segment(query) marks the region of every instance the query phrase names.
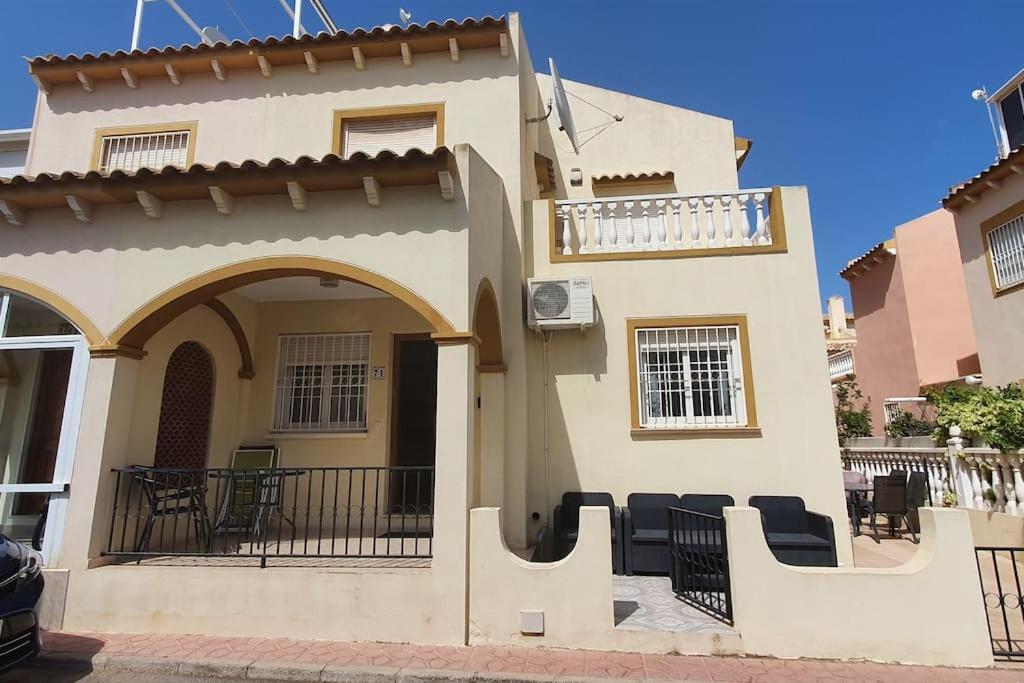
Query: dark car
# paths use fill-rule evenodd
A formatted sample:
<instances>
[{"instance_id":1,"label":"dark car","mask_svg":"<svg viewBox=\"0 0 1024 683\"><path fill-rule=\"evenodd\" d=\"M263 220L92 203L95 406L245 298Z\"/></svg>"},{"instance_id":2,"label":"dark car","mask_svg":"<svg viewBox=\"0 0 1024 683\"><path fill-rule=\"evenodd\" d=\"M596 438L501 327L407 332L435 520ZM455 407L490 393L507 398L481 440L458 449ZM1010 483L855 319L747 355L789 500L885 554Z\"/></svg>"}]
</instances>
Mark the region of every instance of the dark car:
<instances>
[{"instance_id":1,"label":"dark car","mask_svg":"<svg viewBox=\"0 0 1024 683\"><path fill-rule=\"evenodd\" d=\"M41 641L36 612L36 607L42 592L44 583L40 554L28 546L0 534L0 674L35 657L40 651Z\"/></svg>"}]
</instances>

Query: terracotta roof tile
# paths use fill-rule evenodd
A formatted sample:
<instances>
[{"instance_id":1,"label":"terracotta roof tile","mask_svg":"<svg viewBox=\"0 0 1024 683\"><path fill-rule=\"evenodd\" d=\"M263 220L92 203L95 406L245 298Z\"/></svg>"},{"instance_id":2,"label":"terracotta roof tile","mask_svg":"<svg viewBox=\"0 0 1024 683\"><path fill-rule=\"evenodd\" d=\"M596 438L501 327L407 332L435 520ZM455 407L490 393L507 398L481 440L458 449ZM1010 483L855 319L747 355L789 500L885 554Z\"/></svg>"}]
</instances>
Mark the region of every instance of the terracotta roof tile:
<instances>
[{"instance_id":1,"label":"terracotta roof tile","mask_svg":"<svg viewBox=\"0 0 1024 683\"><path fill-rule=\"evenodd\" d=\"M45 55L27 59L31 67L66 66L123 59L214 54L241 49L265 49L278 47L315 46L354 40L370 40L392 38L413 38L430 34L452 32L491 27L507 27L507 20L504 16L496 17L486 16L480 19L465 18L461 22L450 18L442 22L431 21L425 24L411 24L406 27L396 26L379 26L368 29L358 28L351 31L340 31L335 34L324 32L310 34L297 38L290 36L280 37L270 36L263 39L254 38L247 41L236 40L211 46L204 44L195 45L187 44L142 50L124 51L60 55Z\"/></svg>"},{"instance_id":2,"label":"terracotta roof tile","mask_svg":"<svg viewBox=\"0 0 1024 683\"><path fill-rule=\"evenodd\" d=\"M1015 172L1019 174L1024 166L1024 145L1013 151L1005 158L1001 159L970 179L950 188L949 193L942 201L942 205L948 209L954 209L969 201L968 197L974 198L978 195L983 194L988 188L987 181L993 181Z\"/></svg>"}]
</instances>

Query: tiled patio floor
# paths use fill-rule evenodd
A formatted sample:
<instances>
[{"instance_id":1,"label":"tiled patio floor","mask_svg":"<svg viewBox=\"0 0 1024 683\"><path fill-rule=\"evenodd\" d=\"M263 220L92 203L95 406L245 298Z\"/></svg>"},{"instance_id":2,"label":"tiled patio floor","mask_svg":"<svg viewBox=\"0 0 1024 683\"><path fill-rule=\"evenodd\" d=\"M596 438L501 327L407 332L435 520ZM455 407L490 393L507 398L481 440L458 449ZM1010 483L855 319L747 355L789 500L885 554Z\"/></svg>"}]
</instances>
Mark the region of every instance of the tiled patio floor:
<instances>
[{"instance_id":1,"label":"tiled patio floor","mask_svg":"<svg viewBox=\"0 0 1024 683\"><path fill-rule=\"evenodd\" d=\"M674 596L669 578L656 576L614 576L613 583L614 611L616 627L628 630L649 630L678 632L734 634L734 630L723 623L689 606Z\"/></svg>"},{"instance_id":2,"label":"tiled patio floor","mask_svg":"<svg viewBox=\"0 0 1024 683\"><path fill-rule=\"evenodd\" d=\"M128 664L130 658L162 658L172 663L227 662L243 667L272 663L302 665L312 680L327 669L338 667L389 667L393 669L431 669L463 676L468 672L477 672L479 680L487 680L487 674L503 674L505 679L514 674L552 675L580 677L741 682L804 681L917 681L931 683L952 683L956 681L1006 682L1023 680L1024 670L998 669L973 670L946 668L901 666L867 663L722 657L697 657L499 647L450 647L242 638L140 634L87 634L49 633L44 639L46 653L51 657L92 657L97 666L110 667L114 659Z\"/></svg>"}]
</instances>

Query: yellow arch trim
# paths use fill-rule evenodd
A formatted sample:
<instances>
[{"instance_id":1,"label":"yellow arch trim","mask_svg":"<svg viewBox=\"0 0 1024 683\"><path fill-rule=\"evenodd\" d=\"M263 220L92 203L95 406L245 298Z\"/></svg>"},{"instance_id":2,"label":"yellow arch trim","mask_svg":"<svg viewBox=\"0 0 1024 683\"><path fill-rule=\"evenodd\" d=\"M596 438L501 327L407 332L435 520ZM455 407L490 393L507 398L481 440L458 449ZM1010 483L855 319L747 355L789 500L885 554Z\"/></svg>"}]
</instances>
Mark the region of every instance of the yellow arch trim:
<instances>
[{"instance_id":1,"label":"yellow arch trim","mask_svg":"<svg viewBox=\"0 0 1024 683\"><path fill-rule=\"evenodd\" d=\"M255 375L253 359L251 348L243 327L234 312L220 299L215 298L205 302L205 306L217 314L224 322L234 337L240 356L240 368L237 375L242 379L253 379Z\"/></svg>"},{"instance_id":2,"label":"yellow arch trim","mask_svg":"<svg viewBox=\"0 0 1024 683\"><path fill-rule=\"evenodd\" d=\"M489 279L484 277L478 285L475 301L472 326L473 332L478 340L478 362L480 371L502 372L506 369L503 360L503 348L499 309L493 286Z\"/></svg>"},{"instance_id":3,"label":"yellow arch trim","mask_svg":"<svg viewBox=\"0 0 1024 683\"><path fill-rule=\"evenodd\" d=\"M12 275L0 274L0 288L28 296L44 304L59 313L79 329L90 346L103 345L107 343L107 338L89 317L76 306L61 295L37 283Z\"/></svg>"},{"instance_id":4,"label":"yellow arch trim","mask_svg":"<svg viewBox=\"0 0 1024 683\"><path fill-rule=\"evenodd\" d=\"M389 294L405 303L422 316L432 327L437 335L454 335L456 331L447 318L420 296L404 286L378 273L342 262L316 257L290 256L274 256L248 260L216 268L193 277L170 288L139 308L115 328L108 337L110 347L141 350L152 336L171 320L192 307L206 302L219 295L248 284L283 277L305 276L332 277L370 286Z\"/></svg>"}]
</instances>

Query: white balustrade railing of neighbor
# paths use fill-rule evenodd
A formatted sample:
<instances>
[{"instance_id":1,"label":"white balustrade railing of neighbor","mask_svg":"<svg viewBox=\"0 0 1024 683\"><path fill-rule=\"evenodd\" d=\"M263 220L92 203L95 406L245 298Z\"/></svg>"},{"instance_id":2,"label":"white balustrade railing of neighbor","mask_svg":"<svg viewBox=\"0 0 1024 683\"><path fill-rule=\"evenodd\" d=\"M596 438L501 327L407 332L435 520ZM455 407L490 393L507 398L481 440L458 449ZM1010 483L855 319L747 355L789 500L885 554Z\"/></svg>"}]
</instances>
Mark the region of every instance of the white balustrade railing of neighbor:
<instances>
[{"instance_id":1,"label":"white balustrade railing of neighbor","mask_svg":"<svg viewBox=\"0 0 1024 683\"><path fill-rule=\"evenodd\" d=\"M769 246L773 243L770 219L771 188L694 195L666 194L555 201L556 219L556 240L560 242L559 250L562 256L623 252L668 251Z\"/></svg>"},{"instance_id":2,"label":"white balustrade railing of neighbor","mask_svg":"<svg viewBox=\"0 0 1024 683\"><path fill-rule=\"evenodd\" d=\"M831 379L835 380L850 375L854 374L854 365L852 352L848 350L844 350L833 354L828 357L828 365Z\"/></svg>"},{"instance_id":3,"label":"white balustrade railing of neighbor","mask_svg":"<svg viewBox=\"0 0 1024 683\"><path fill-rule=\"evenodd\" d=\"M894 468L910 472L924 472L929 478L929 505L942 506L947 493L955 495L959 507L1000 512L1024 517L1024 477L1021 470L1024 452L1007 454L992 449L966 447L956 427L945 448L854 447L841 450L844 467L863 473L870 484L877 475L888 475Z\"/></svg>"}]
</instances>

